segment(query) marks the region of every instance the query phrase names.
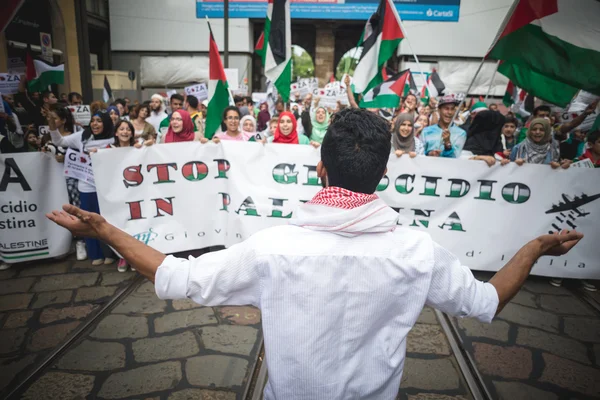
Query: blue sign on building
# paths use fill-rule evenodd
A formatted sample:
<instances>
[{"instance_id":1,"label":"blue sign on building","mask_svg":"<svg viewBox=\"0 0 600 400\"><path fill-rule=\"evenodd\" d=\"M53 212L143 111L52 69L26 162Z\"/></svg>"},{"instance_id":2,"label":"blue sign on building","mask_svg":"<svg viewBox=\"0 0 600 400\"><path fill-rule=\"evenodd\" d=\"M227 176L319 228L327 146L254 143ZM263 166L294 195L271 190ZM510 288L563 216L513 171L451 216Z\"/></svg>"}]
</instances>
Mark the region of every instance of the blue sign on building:
<instances>
[{"instance_id":1,"label":"blue sign on building","mask_svg":"<svg viewBox=\"0 0 600 400\"><path fill-rule=\"evenodd\" d=\"M326 2L322 0L291 0L291 17L297 19L312 19L367 20L377 9L380 0L330 0ZM401 19L407 21L411 20L455 22L459 19L460 0L393 0ZM267 0L234 0L229 2L229 18L265 18L267 9ZM197 17L223 18L223 0L197 0Z\"/></svg>"}]
</instances>

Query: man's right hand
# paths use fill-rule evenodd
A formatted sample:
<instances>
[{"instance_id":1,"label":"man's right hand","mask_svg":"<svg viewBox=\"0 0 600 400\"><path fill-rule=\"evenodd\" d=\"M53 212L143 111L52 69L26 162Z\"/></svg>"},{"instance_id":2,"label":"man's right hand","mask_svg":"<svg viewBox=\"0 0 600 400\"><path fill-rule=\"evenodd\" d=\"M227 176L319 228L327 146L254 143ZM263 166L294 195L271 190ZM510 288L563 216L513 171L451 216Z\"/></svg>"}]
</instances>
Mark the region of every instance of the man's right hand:
<instances>
[{"instance_id":1,"label":"man's right hand","mask_svg":"<svg viewBox=\"0 0 600 400\"><path fill-rule=\"evenodd\" d=\"M63 205L63 211L54 211L45 215L47 218L59 225L70 231L73 235L77 237L100 238L103 230L107 228L108 224L104 218L100 214L84 211L77 207L70 205Z\"/></svg>"},{"instance_id":2,"label":"man's right hand","mask_svg":"<svg viewBox=\"0 0 600 400\"><path fill-rule=\"evenodd\" d=\"M583 234L575 231L570 231L564 230L558 233L543 235L536 239L541 246L541 254L547 256L561 256L569 252L584 236Z\"/></svg>"}]
</instances>

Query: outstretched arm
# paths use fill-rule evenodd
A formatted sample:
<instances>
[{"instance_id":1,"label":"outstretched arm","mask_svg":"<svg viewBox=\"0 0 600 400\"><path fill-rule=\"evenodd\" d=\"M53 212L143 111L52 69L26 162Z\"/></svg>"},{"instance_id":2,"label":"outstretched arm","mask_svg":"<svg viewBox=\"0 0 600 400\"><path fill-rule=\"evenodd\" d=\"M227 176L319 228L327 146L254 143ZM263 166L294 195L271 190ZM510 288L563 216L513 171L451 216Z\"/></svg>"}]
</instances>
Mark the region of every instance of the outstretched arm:
<instances>
[{"instance_id":1,"label":"outstretched arm","mask_svg":"<svg viewBox=\"0 0 600 400\"><path fill-rule=\"evenodd\" d=\"M101 215L84 211L72 205L64 205L62 211L55 211L46 215L50 220L67 229L78 237L85 237L96 238L106 243L112 247L133 267L148 279L154 282L157 269L163 262L166 257L166 255L144 244L123 231L108 223Z\"/></svg>"},{"instance_id":2,"label":"outstretched arm","mask_svg":"<svg viewBox=\"0 0 600 400\"><path fill-rule=\"evenodd\" d=\"M511 299L516 295L530 273L533 266L540 257L545 255L552 256L558 256L566 254L570 250L583 238L583 234L573 231L569 231L563 230L562 232L549 235L543 235L523 246L507 264L490 279L489 283L495 287L499 298L499 302L496 314L498 314Z\"/></svg>"},{"instance_id":3,"label":"outstretched arm","mask_svg":"<svg viewBox=\"0 0 600 400\"><path fill-rule=\"evenodd\" d=\"M483 322L490 322L516 294L524 283L537 259L544 255L553 256L564 255L582 239L583 235L574 231L564 231L559 234L543 235L533 240L521 248L516 254L490 281L485 283L475 279L469 268L461 264L457 257L447 250L435 243L433 248L434 262L432 280L426 303L442 311L455 316L476 318Z\"/></svg>"}]
</instances>

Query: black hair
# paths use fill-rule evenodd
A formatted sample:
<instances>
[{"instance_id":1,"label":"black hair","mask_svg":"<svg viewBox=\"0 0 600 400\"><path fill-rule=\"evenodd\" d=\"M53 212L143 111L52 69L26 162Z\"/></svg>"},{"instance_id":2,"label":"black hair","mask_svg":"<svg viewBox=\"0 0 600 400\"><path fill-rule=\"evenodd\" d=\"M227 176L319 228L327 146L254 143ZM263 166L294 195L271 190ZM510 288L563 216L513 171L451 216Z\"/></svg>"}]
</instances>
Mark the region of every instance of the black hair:
<instances>
[{"instance_id":1,"label":"black hair","mask_svg":"<svg viewBox=\"0 0 600 400\"><path fill-rule=\"evenodd\" d=\"M73 133L74 131L74 119L72 114L69 108L65 107L60 107L55 110L56 115L62 120L65 120L64 126L64 130L68 132Z\"/></svg>"},{"instance_id":2,"label":"black hair","mask_svg":"<svg viewBox=\"0 0 600 400\"><path fill-rule=\"evenodd\" d=\"M234 103L237 104L239 102L243 102L243 98L240 96L236 95L235 97L234 95Z\"/></svg>"},{"instance_id":3,"label":"black hair","mask_svg":"<svg viewBox=\"0 0 600 400\"><path fill-rule=\"evenodd\" d=\"M68 95L68 99L69 103L72 103L75 97L76 98L82 99L82 95L80 93L76 92L70 92Z\"/></svg>"},{"instance_id":4,"label":"black hair","mask_svg":"<svg viewBox=\"0 0 600 400\"><path fill-rule=\"evenodd\" d=\"M518 120L514 117L509 117L507 116L505 120L504 125L509 124L514 124L516 128L517 126L518 128Z\"/></svg>"},{"instance_id":5,"label":"black hair","mask_svg":"<svg viewBox=\"0 0 600 400\"><path fill-rule=\"evenodd\" d=\"M113 104L115 105L119 104L123 106L124 108L126 107L126 103L124 99L119 98L115 100Z\"/></svg>"},{"instance_id":6,"label":"black hair","mask_svg":"<svg viewBox=\"0 0 600 400\"><path fill-rule=\"evenodd\" d=\"M226 117L228 112L231 111L235 111L238 115L238 116L241 120L241 114L238 108L234 106L229 106L224 110L221 125L221 129L224 133L225 132L227 131L227 127L225 123Z\"/></svg>"},{"instance_id":7,"label":"black hair","mask_svg":"<svg viewBox=\"0 0 600 400\"><path fill-rule=\"evenodd\" d=\"M129 141L129 145L132 146L135 144L135 130L131 122L126 120L119 120L115 126L114 131L115 135L114 137L114 141L113 145L116 147L121 147L120 144L119 139L117 135L118 128L124 123L128 125L131 131L131 136Z\"/></svg>"},{"instance_id":8,"label":"black hair","mask_svg":"<svg viewBox=\"0 0 600 400\"><path fill-rule=\"evenodd\" d=\"M328 186L340 187L355 192L369 194L374 193L384 174L391 149L391 135L388 121L381 117L364 109L357 109L349 108L336 113L323 140L321 148L321 159L327 171Z\"/></svg>"},{"instance_id":9,"label":"black hair","mask_svg":"<svg viewBox=\"0 0 600 400\"><path fill-rule=\"evenodd\" d=\"M49 98L52 93L51 91L45 90L46 91L42 91L40 97L42 98L40 99L45 99Z\"/></svg>"},{"instance_id":10,"label":"black hair","mask_svg":"<svg viewBox=\"0 0 600 400\"><path fill-rule=\"evenodd\" d=\"M199 105L199 103L198 99L194 96L188 96L187 99L189 106L195 109L197 109Z\"/></svg>"},{"instance_id":11,"label":"black hair","mask_svg":"<svg viewBox=\"0 0 600 400\"><path fill-rule=\"evenodd\" d=\"M533 111L533 115L535 116L541 111L551 113L551 109L549 106L545 105L542 105L535 107Z\"/></svg>"},{"instance_id":12,"label":"black hair","mask_svg":"<svg viewBox=\"0 0 600 400\"><path fill-rule=\"evenodd\" d=\"M594 143L600 139L600 130L597 130L590 132L587 137L587 142L593 145Z\"/></svg>"},{"instance_id":13,"label":"black hair","mask_svg":"<svg viewBox=\"0 0 600 400\"><path fill-rule=\"evenodd\" d=\"M251 96L245 96L244 98L246 101L248 105L253 105L254 103Z\"/></svg>"},{"instance_id":14,"label":"black hair","mask_svg":"<svg viewBox=\"0 0 600 400\"><path fill-rule=\"evenodd\" d=\"M170 98L170 102L172 102L174 100L179 100L183 103L184 102L184 98L181 94L175 93Z\"/></svg>"}]
</instances>

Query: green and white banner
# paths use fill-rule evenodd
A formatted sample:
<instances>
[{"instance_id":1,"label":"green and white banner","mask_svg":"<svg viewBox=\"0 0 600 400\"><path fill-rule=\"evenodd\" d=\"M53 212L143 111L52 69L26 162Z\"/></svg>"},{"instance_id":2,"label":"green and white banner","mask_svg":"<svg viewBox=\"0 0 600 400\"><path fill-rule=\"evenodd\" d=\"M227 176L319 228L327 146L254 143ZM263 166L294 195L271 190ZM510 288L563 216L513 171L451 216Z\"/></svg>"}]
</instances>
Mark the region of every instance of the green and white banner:
<instances>
[{"instance_id":1,"label":"green and white banner","mask_svg":"<svg viewBox=\"0 0 600 400\"><path fill-rule=\"evenodd\" d=\"M240 242L259 230L286 223L300 204L311 199L322 186L315 173L320 151L308 146L226 142L219 144L184 143L153 146L141 149L103 149L92 155L92 161L102 214L112 223L153 247L167 253ZM476 270L498 270L526 243L539 235L564 229L576 229L587 235L568 256L559 258L543 257L534 268L533 274L579 278L600 278L597 243L600 226L600 173L583 168L556 171L544 165L496 165L490 168L482 161L454 160L425 157L410 158L391 155L387 173L378 187L378 195L400 213L399 226L426 231L438 242L458 255L465 264Z\"/></svg>"},{"instance_id":2,"label":"green and white banner","mask_svg":"<svg viewBox=\"0 0 600 400\"><path fill-rule=\"evenodd\" d=\"M15 263L64 255L69 251L71 242L71 234L67 231L48 220L44 215L53 210L60 210L63 204L68 204L68 196L63 168L63 164L58 163L52 155L43 153L25 153L21 154L0 154L0 260L9 263Z\"/></svg>"}]
</instances>

